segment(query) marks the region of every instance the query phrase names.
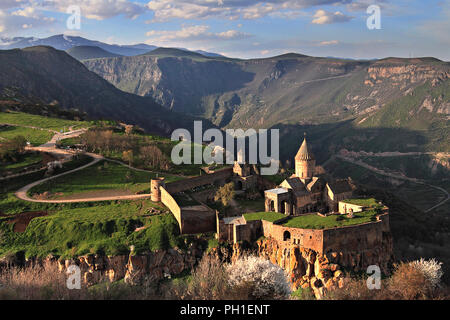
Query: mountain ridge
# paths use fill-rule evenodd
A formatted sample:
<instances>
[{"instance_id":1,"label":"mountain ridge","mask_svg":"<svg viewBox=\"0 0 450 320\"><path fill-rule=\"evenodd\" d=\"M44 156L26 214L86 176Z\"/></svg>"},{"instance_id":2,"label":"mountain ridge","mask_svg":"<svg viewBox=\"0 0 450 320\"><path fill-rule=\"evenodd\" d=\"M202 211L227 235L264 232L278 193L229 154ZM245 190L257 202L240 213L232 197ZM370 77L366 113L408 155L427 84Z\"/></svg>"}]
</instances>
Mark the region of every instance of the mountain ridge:
<instances>
[{"instance_id":1,"label":"mountain ridge","mask_svg":"<svg viewBox=\"0 0 450 320\"><path fill-rule=\"evenodd\" d=\"M16 88L24 97L37 98L46 104L57 104L66 109L74 109L89 113L90 118L111 119L137 124L148 131L160 134L168 135L175 129L181 127L192 128L194 118L185 115L181 117L176 113L169 111L158 104L150 97L142 97L121 91L105 80L89 70L80 62L73 58L65 52L46 46L33 47L0 51L0 91L9 88ZM208 121L204 122L208 127Z\"/></svg>"}]
</instances>

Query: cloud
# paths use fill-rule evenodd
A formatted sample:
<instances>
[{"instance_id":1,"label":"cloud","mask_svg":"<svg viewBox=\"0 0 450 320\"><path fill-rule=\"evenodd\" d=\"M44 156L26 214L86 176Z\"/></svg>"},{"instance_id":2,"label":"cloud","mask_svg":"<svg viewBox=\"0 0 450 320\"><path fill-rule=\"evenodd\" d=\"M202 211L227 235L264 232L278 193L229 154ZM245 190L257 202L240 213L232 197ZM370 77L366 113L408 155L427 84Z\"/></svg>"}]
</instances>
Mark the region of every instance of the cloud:
<instances>
[{"instance_id":1,"label":"cloud","mask_svg":"<svg viewBox=\"0 0 450 320\"><path fill-rule=\"evenodd\" d=\"M9 10L0 10L0 32L4 33L5 35L17 33L21 30L33 28L43 27L53 25L56 20L54 18L45 16L40 12L32 7L25 7L25 8L13 11Z\"/></svg>"},{"instance_id":2,"label":"cloud","mask_svg":"<svg viewBox=\"0 0 450 320\"><path fill-rule=\"evenodd\" d=\"M319 42L319 46L324 46L335 45L339 44L339 41L337 40L331 40L329 41L323 41Z\"/></svg>"},{"instance_id":3,"label":"cloud","mask_svg":"<svg viewBox=\"0 0 450 320\"><path fill-rule=\"evenodd\" d=\"M143 4L138 3L126 0L44 0L42 8L52 11L57 11L65 13L68 7L75 5L80 7L82 16L83 16L89 19L102 20L122 15L130 19L134 19L148 11L147 7Z\"/></svg>"},{"instance_id":4,"label":"cloud","mask_svg":"<svg viewBox=\"0 0 450 320\"><path fill-rule=\"evenodd\" d=\"M139 16L149 11L145 4L138 3L127 0L0 0L0 32L7 34L16 34L25 29L45 27L53 24L57 20L49 15L49 13L56 12L67 13L67 9L71 6L76 5L80 7L82 16L89 19L103 20L117 16L122 15L130 19L134 19Z\"/></svg>"},{"instance_id":5,"label":"cloud","mask_svg":"<svg viewBox=\"0 0 450 320\"><path fill-rule=\"evenodd\" d=\"M354 18L354 17L346 15L339 11L334 12L330 12L320 9L321 10L317 10L313 17L312 23L315 24L327 24L340 23L347 22Z\"/></svg>"},{"instance_id":6,"label":"cloud","mask_svg":"<svg viewBox=\"0 0 450 320\"><path fill-rule=\"evenodd\" d=\"M215 41L241 40L251 36L251 35L235 30L231 30L215 33L209 31L210 26L204 25L196 25L194 26L186 26L179 30L170 31L164 30L153 30L146 33L146 34L149 39L147 43L167 45L178 45L187 42L191 43L196 42Z\"/></svg>"},{"instance_id":7,"label":"cloud","mask_svg":"<svg viewBox=\"0 0 450 320\"><path fill-rule=\"evenodd\" d=\"M16 8L20 6L22 6L30 2L29 0L1 0L0 3L0 10L5 9Z\"/></svg>"},{"instance_id":8,"label":"cloud","mask_svg":"<svg viewBox=\"0 0 450 320\"><path fill-rule=\"evenodd\" d=\"M302 9L322 5L339 5L351 3L353 0L268 0L264 1L244 0L151 0L146 6L154 12L153 22L163 22L175 19L205 19L218 18L232 20L241 19L258 19L266 16L293 17L300 15Z\"/></svg>"}]
</instances>

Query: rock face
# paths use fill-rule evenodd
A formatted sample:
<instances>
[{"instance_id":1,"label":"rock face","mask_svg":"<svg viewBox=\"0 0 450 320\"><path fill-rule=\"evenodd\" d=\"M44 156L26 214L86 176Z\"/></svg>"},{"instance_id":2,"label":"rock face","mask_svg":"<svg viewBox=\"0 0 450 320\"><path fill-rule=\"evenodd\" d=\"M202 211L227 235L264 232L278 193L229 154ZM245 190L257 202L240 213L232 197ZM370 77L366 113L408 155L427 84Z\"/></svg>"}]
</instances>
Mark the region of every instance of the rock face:
<instances>
[{"instance_id":1,"label":"rock face","mask_svg":"<svg viewBox=\"0 0 450 320\"><path fill-rule=\"evenodd\" d=\"M331 252L323 254L318 253L313 250L292 244L282 244L271 238L258 241L256 252L259 256L269 259L273 263L278 265L288 272L294 290L300 288L311 288L314 292L317 298L322 298L326 291L339 287L343 287L345 283L344 275L347 273L343 270L350 270L354 272L365 272L369 265L378 265L383 273L388 274L393 258L392 239L389 234L385 238L382 247L362 252L353 251L337 252ZM233 248L233 256L240 253L239 249Z\"/></svg>"},{"instance_id":2,"label":"rock face","mask_svg":"<svg viewBox=\"0 0 450 320\"><path fill-rule=\"evenodd\" d=\"M133 284L138 284L145 278L151 281L157 281L170 276L179 274L187 269L191 270L197 261L196 255L194 254L185 253L181 251L173 249L166 250L159 250L146 255L137 256L135 255L130 255L126 265L124 279L126 283Z\"/></svg>"},{"instance_id":3,"label":"rock face","mask_svg":"<svg viewBox=\"0 0 450 320\"><path fill-rule=\"evenodd\" d=\"M164 250L159 250L142 255L131 255L107 256L94 254L82 256L71 259L59 259L51 255L44 259L26 259L22 256L13 255L0 259L0 269L17 266L50 265L55 264L60 272L66 272L70 265L75 265L80 268L82 281L85 285L89 286L106 281L113 282L122 279L127 283L134 285L141 283L143 280L152 281L156 281L179 274L186 270L191 270L198 260L202 258L203 252L199 247L192 245L186 252L176 248Z\"/></svg>"}]
</instances>

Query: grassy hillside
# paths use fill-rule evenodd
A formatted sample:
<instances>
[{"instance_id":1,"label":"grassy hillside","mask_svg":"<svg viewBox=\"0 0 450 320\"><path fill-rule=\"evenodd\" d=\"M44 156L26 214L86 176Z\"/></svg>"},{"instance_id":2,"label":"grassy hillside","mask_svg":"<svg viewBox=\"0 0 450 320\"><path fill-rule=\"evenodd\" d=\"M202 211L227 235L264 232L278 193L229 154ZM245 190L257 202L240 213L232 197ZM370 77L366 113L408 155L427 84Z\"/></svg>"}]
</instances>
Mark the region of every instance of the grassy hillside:
<instances>
[{"instance_id":1,"label":"grassy hillside","mask_svg":"<svg viewBox=\"0 0 450 320\"><path fill-rule=\"evenodd\" d=\"M134 194L144 192L148 193L150 188L150 180L157 175L154 173L137 171L129 169L122 165L102 161L97 164L83 170L48 181L35 187L30 190L30 194L41 194L47 191L53 195L52 198L66 198L72 195L76 195L76 198L98 196ZM166 175L166 181L170 182L182 179L176 176Z\"/></svg>"},{"instance_id":2,"label":"grassy hillside","mask_svg":"<svg viewBox=\"0 0 450 320\"><path fill-rule=\"evenodd\" d=\"M105 118L138 124L142 127L150 131L167 135L174 129L181 127L192 128L192 120L189 116L181 117L168 111L159 105L150 97L141 97L121 91L94 73L87 70L85 66L64 52L48 47L29 47L31 48L0 51L0 90L7 88L14 88L26 97L36 97L44 104L55 103L67 109L72 108L87 112L92 119ZM15 102L8 103L13 106Z\"/></svg>"},{"instance_id":3,"label":"grassy hillside","mask_svg":"<svg viewBox=\"0 0 450 320\"><path fill-rule=\"evenodd\" d=\"M0 138L8 140L17 136L22 136L34 146L37 146L45 143L51 139L54 134L51 132L44 130L30 128L24 127L6 126L2 126L0 129Z\"/></svg>"},{"instance_id":4,"label":"grassy hillside","mask_svg":"<svg viewBox=\"0 0 450 320\"><path fill-rule=\"evenodd\" d=\"M37 127L42 129L46 129L55 131L59 131L64 129L64 127L67 131L69 127L73 127L73 129L85 128L92 125L85 121L78 121L61 119L61 118L48 117L21 112L0 112L0 123L11 124L20 126L24 126Z\"/></svg>"},{"instance_id":5,"label":"grassy hillside","mask_svg":"<svg viewBox=\"0 0 450 320\"><path fill-rule=\"evenodd\" d=\"M137 254L147 250L154 250L183 245L179 236L179 226L171 213L148 215L148 209L153 208L162 209L149 201L142 201L132 202L122 201L120 202L108 202L59 206L50 211L49 215L32 219L25 232L14 232L14 224L8 223L10 217L0 217L0 231L3 239L0 245L0 256L18 252L22 252L26 257L37 256L45 257L50 253L67 257L72 257L92 253L112 255L125 254L129 253L129 247L134 244ZM138 227L146 227L139 231L134 231Z\"/></svg>"},{"instance_id":6,"label":"grassy hillside","mask_svg":"<svg viewBox=\"0 0 450 320\"><path fill-rule=\"evenodd\" d=\"M78 60L82 60L98 58L115 57L119 57L120 55L109 52L99 47L93 46L77 46L67 50L66 52L73 57Z\"/></svg>"}]
</instances>

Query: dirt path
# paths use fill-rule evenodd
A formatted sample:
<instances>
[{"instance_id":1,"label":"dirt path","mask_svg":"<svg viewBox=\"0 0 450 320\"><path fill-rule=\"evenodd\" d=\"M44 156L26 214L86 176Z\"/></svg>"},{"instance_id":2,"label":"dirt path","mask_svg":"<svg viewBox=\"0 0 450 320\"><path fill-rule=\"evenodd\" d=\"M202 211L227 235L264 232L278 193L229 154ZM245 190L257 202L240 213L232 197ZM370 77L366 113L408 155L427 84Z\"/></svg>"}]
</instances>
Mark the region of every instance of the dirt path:
<instances>
[{"instance_id":1,"label":"dirt path","mask_svg":"<svg viewBox=\"0 0 450 320\"><path fill-rule=\"evenodd\" d=\"M43 200L30 198L27 193L32 188L47 181L59 178L59 177L83 170L97 163L102 160L106 160L120 164L134 170L149 172L149 171L141 169L133 168L119 161L106 159L100 155L92 153L84 153L92 158L94 160L87 164L72 170L50 177L39 180L29 184L23 187L16 192L15 191L15 196L20 199L25 201L43 203L66 203L89 202L117 200L132 200L145 199L150 197L150 194L129 195L122 195L104 196L96 197L88 196L76 199L54 200ZM75 153L57 148L56 144L58 140L79 136L87 130L85 129L81 129L79 130L73 131L66 133L56 133L49 142L37 147L30 147L27 149L31 150L51 153L63 158L72 157Z\"/></svg>"},{"instance_id":2,"label":"dirt path","mask_svg":"<svg viewBox=\"0 0 450 320\"><path fill-rule=\"evenodd\" d=\"M396 179L405 180L415 183L425 185L440 191L443 192L446 198L430 208L427 209L423 212L427 213L442 205L447 202L450 198L450 194L444 189L438 186L432 185L425 182L419 179L413 178L408 177L403 175L398 175L381 170L359 160L355 160L351 158L340 155L336 155L336 157L342 160L359 166L383 176L391 177Z\"/></svg>"}]
</instances>

